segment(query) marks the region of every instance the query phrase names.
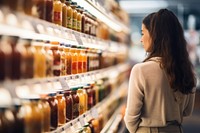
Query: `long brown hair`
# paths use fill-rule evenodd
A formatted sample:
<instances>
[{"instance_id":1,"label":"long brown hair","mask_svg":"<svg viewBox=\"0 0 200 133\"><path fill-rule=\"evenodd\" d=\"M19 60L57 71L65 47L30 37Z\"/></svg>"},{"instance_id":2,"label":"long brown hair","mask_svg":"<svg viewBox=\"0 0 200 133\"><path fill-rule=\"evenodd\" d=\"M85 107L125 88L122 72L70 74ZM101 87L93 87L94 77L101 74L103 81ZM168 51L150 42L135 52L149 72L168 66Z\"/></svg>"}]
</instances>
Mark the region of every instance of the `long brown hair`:
<instances>
[{"instance_id":1,"label":"long brown hair","mask_svg":"<svg viewBox=\"0 0 200 133\"><path fill-rule=\"evenodd\" d=\"M144 62L149 60L150 58L155 57L161 57L161 66L165 71L167 75L171 88L175 91L179 91L185 94L191 93L193 89L196 85L196 80L195 75L193 71L193 67L191 62L190 62L188 53L186 47L186 40L185 40L183 31L182 27L174 13L166 9L161 9L156 13L146 17L143 21L143 23L147 28L149 31L152 40L151 51L148 55L148 56L144 61ZM149 23L146 22L148 19Z\"/></svg>"}]
</instances>

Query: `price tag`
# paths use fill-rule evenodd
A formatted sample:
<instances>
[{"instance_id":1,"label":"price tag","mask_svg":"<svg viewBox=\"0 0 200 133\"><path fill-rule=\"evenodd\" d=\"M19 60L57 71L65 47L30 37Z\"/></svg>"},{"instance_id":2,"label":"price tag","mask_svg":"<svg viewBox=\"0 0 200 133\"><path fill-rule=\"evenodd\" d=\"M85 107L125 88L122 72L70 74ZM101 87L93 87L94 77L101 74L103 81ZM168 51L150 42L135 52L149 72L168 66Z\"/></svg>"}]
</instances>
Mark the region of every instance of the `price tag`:
<instances>
[{"instance_id":1,"label":"price tag","mask_svg":"<svg viewBox=\"0 0 200 133\"><path fill-rule=\"evenodd\" d=\"M76 41L77 41L79 45L83 45L83 42L81 38L79 33L75 32L74 35L76 39Z\"/></svg>"},{"instance_id":2,"label":"price tag","mask_svg":"<svg viewBox=\"0 0 200 133\"><path fill-rule=\"evenodd\" d=\"M59 81L60 79L60 83L61 85L63 90L69 90L69 87L67 83L64 78L60 78Z\"/></svg>"},{"instance_id":3,"label":"price tag","mask_svg":"<svg viewBox=\"0 0 200 133\"><path fill-rule=\"evenodd\" d=\"M82 127L85 125L85 121L83 116L79 118L80 123Z\"/></svg>"},{"instance_id":4,"label":"price tag","mask_svg":"<svg viewBox=\"0 0 200 133\"><path fill-rule=\"evenodd\" d=\"M92 117L94 118L98 118L99 117L98 112L96 108L92 108L91 113Z\"/></svg>"}]
</instances>

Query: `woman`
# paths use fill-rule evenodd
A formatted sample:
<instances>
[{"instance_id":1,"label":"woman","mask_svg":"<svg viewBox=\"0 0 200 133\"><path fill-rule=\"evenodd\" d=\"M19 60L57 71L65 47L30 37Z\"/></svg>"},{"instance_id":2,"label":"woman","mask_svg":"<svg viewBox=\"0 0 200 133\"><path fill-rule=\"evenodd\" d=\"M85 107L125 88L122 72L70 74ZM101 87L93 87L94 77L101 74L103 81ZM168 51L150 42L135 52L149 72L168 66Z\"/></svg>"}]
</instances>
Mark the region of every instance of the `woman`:
<instances>
[{"instance_id":1,"label":"woman","mask_svg":"<svg viewBox=\"0 0 200 133\"><path fill-rule=\"evenodd\" d=\"M192 112L194 103L195 89L196 81L192 66L186 48L186 42L184 38L183 31L182 27L177 18L172 12L166 9L162 9L157 12L149 15L143 20L142 27L142 36L141 41L145 50L148 54L148 57L141 63L135 65L132 69L129 82L129 87L127 105L126 111L124 119L128 130L132 133L182 133L181 125L184 116L189 116Z\"/></svg>"}]
</instances>

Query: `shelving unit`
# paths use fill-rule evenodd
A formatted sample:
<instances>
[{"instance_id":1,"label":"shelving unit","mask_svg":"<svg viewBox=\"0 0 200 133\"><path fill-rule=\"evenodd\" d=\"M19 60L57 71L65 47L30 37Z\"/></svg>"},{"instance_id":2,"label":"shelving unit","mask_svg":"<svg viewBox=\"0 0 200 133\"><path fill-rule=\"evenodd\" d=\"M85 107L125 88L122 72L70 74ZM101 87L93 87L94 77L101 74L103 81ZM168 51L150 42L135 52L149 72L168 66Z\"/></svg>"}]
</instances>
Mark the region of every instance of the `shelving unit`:
<instances>
[{"instance_id":1,"label":"shelving unit","mask_svg":"<svg viewBox=\"0 0 200 133\"><path fill-rule=\"evenodd\" d=\"M0 35L19 36L20 38L24 38L36 40L53 41L64 42L68 44L79 46L84 46L84 47L97 49L103 51L108 51L112 53L127 53L128 49L126 45L121 43L102 39L86 34L75 31L43 20L29 16L19 12L12 11L5 7L0 7ZM65 76L53 77L27 79L11 80L0 81L0 91L7 91L12 99L18 99L26 97L30 94L39 94L44 91L50 88L53 90L60 89L66 90L70 90L70 87L98 80L107 77L114 78L123 72L127 72L130 68L128 63L124 62L116 65L101 69L78 74L74 74ZM92 118L98 118L99 114L103 112L107 108L112 105L113 102L122 98L126 97L127 90L127 81L124 82L99 103L83 114L60 127L55 130L49 133L61 133L65 131L73 133L79 128L83 126ZM101 6L96 1L84 0L73 0L74 2L78 2L82 7L90 8L89 10L93 15L102 19L102 21L115 31L119 32L130 33L129 28L119 21L112 13L108 12ZM111 117L111 121L113 121L113 118L117 115ZM113 113L117 114L119 109Z\"/></svg>"}]
</instances>

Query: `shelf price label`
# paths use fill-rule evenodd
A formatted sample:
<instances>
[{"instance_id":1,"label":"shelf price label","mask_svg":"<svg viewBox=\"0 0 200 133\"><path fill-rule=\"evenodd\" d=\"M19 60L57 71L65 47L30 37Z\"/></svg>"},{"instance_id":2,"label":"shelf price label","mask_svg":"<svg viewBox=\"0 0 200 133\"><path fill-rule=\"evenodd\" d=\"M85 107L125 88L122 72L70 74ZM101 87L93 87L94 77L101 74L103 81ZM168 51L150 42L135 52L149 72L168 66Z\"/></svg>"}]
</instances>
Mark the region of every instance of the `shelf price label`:
<instances>
[{"instance_id":1,"label":"shelf price label","mask_svg":"<svg viewBox=\"0 0 200 133\"><path fill-rule=\"evenodd\" d=\"M83 40L82 42L81 35L79 33L75 32L74 33L74 37L75 35L76 41L77 41L79 45L83 45Z\"/></svg>"},{"instance_id":2,"label":"shelf price label","mask_svg":"<svg viewBox=\"0 0 200 133\"><path fill-rule=\"evenodd\" d=\"M98 118L99 117L97 107L96 109L95 107L91 109L91 114L93 118Z\"/></svg>"},{"instance_id":3,"label":"shelf price label","mask_svg":"<svg viewBox=\"0 0 200 133\"><path fill-rule=\"evenodd\" d=\"M65 80L64 78L60 78L59 81L60 79L60 83L61 85L63 90L69 90L69 86Z\"/></svg>"}]
</instances>

